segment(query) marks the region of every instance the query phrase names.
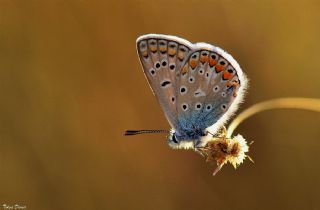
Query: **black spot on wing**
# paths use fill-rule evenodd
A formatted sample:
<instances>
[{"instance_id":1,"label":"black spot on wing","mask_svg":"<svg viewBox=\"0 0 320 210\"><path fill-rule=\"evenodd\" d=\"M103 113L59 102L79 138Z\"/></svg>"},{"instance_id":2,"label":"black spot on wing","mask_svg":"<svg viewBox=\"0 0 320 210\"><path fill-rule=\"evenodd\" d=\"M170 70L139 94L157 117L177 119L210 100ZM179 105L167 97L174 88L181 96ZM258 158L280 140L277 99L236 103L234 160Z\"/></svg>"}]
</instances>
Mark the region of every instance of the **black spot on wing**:
<instances>
[{"instance_id":1,"label":"black spot on wing","mask_svg":"<svg viewBox=\"0 0 320 210\"><path fill-rule=\"evenodd\" d=\"M172 83L169 81L165 81L161 83L162 88L163 87L167 87L166 86Z\"/></svg>"}]
</instances>

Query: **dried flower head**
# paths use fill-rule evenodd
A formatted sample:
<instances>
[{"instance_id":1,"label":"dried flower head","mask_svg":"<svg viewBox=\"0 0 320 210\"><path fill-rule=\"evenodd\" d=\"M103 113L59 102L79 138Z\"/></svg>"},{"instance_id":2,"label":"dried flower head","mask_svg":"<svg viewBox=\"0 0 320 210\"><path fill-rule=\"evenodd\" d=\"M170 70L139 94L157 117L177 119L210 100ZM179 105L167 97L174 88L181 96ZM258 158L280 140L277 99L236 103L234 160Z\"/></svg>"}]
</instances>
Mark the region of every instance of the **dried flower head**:
<instances>
[{"instance_id":1,"label":"dried flower head","mask_svg":"<svg viewBox=\"0 0 320 210\"><path fill-rule=\"evenodd\" d=\"M251 160L249 156L245 154L249 151L249 147L245 139L239 134L232 138L226 138L226 133L224 129L220 136L211 138L204 146L198 149L199 152L206 157L206 161L215 161L218 166L215 170L213 174L214 175L221 169L224 164L228 162L232 164L234 168L237 168L244 160L247 156Z\"/></svg>"}]
</instances>

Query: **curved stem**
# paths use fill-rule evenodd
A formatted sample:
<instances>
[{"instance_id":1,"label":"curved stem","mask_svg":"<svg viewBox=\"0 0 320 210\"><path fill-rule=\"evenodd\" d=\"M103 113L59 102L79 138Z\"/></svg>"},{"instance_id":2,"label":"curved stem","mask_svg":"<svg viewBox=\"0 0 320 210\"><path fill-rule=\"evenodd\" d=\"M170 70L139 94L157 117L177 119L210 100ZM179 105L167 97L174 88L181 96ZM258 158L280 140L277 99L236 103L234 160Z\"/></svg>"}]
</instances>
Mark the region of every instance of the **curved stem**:
<instances>
[{"instance_id":1,"label":"curved stem","mask_svg":"<svg viewBox=\"0 0 320 210\"><path fill-rule=\"evenodd\" d=\"M252 106L245 110L236 117L230 124L227 130L227 137L229 138L232 136L233 132L241 122L253 115L266 110L277 109L283 109L287 108L296 109L300 109L313 111L320 112L320 99L310 98L281 98L277 99L274 99L258 103Z\"/></svg>"}]
</instances>

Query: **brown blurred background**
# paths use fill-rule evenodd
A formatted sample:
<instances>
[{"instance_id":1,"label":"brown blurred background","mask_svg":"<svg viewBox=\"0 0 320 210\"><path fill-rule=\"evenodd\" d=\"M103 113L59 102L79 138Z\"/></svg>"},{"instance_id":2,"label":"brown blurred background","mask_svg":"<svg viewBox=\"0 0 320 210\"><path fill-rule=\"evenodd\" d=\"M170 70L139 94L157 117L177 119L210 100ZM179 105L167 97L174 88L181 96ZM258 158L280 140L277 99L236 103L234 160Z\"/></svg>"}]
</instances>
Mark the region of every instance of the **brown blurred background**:
<instances>
[{"instance_id":1,"label":"brown blurred background","mask_svg":"<svg viewBox=\"0 0 320 210\"><path fill-rule=\"evenodd\" d=\"M319 155L320 151L320 113L295 110L281 110L264 112L245 121L236 131L250 141L255 141L249 154L255 161L254 165L247 161L235 171L229 164L215 177L211 176L213 165L205 163L201 156L191 151L169 149L164 135L151 135L127 137L121 136L125 129L167 129L168 124L143 75L135 50L135 40L140 35L148 33L159 33L176 35L194 42L203 41L222 47L236 58L250 79L250 89L241 110L263 100L289 96L320 98L320 71L318 63L320 59L320 1L256 1L252 0L162 1L143 0L115 1L64 0L46 1L0 0L0 205L26 205L28 209L45 209L49 210L68 209L203 209L320 209L319 197L320 185Z\"/></svg>"}]
</instances>

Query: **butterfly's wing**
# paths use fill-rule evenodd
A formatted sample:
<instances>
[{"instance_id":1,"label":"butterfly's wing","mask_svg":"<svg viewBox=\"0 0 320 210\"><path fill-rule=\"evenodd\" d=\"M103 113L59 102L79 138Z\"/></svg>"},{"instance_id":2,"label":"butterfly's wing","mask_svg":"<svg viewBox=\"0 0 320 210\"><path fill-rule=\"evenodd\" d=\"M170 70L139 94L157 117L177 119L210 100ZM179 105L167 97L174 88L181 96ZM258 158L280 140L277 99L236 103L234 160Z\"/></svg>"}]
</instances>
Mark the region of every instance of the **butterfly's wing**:
<instances>
[{"instance_id":1,"label":"butterfly's wing","mask_svg":"<svg viewBox=\"0 0 320 210\"><path fill-rule=\"evenodd\" d=\"M191 51L188 58L181 68L178 86L177 101L178 124L177 131L181 139L200 139L206 128L210 126L209 131L214 134L227 120L236 110L243 97L245 89L247 85L247 80L239 65L228 53L217 47L204 43L196 43L191 47Z\"/></svg>"},{"instance_id":2,"label":"butterfly's wing","mask_svg":"<svg viewBox=\"0 0 320 210\"><path fill-rule=\"evenodd\" d=\"M137 40L137 51L146 77L153 91L163 110L168 121L173 129L178 129L177 100L176 90L179 85L178 83L179 79L179 74L181 67L185 62L189 56L190 50L193 45L189 42L183 39L177 37L164 35L150 34L141 36Z\"/></svg>"},{"instance_id":3,"label":"butterfly's wing","mask_svg":"<svg viewBox=\"0 0 320 210\"><path fill-rule=\"evenodd\" d=\"M137 40L137 48L140 60L142 64L144 72L152 89L158 100L170 124L174 129L178 141L187 140L200 139L205 129L211 125L210 132L215 133L227 120L236 110L243 97L247 84L247 80L238 63L227 53L221 49L212 45L204 43L199 43L193 44L186 40L174 36L151 34L140 36Z\"/></svg>"}]
</instances>

